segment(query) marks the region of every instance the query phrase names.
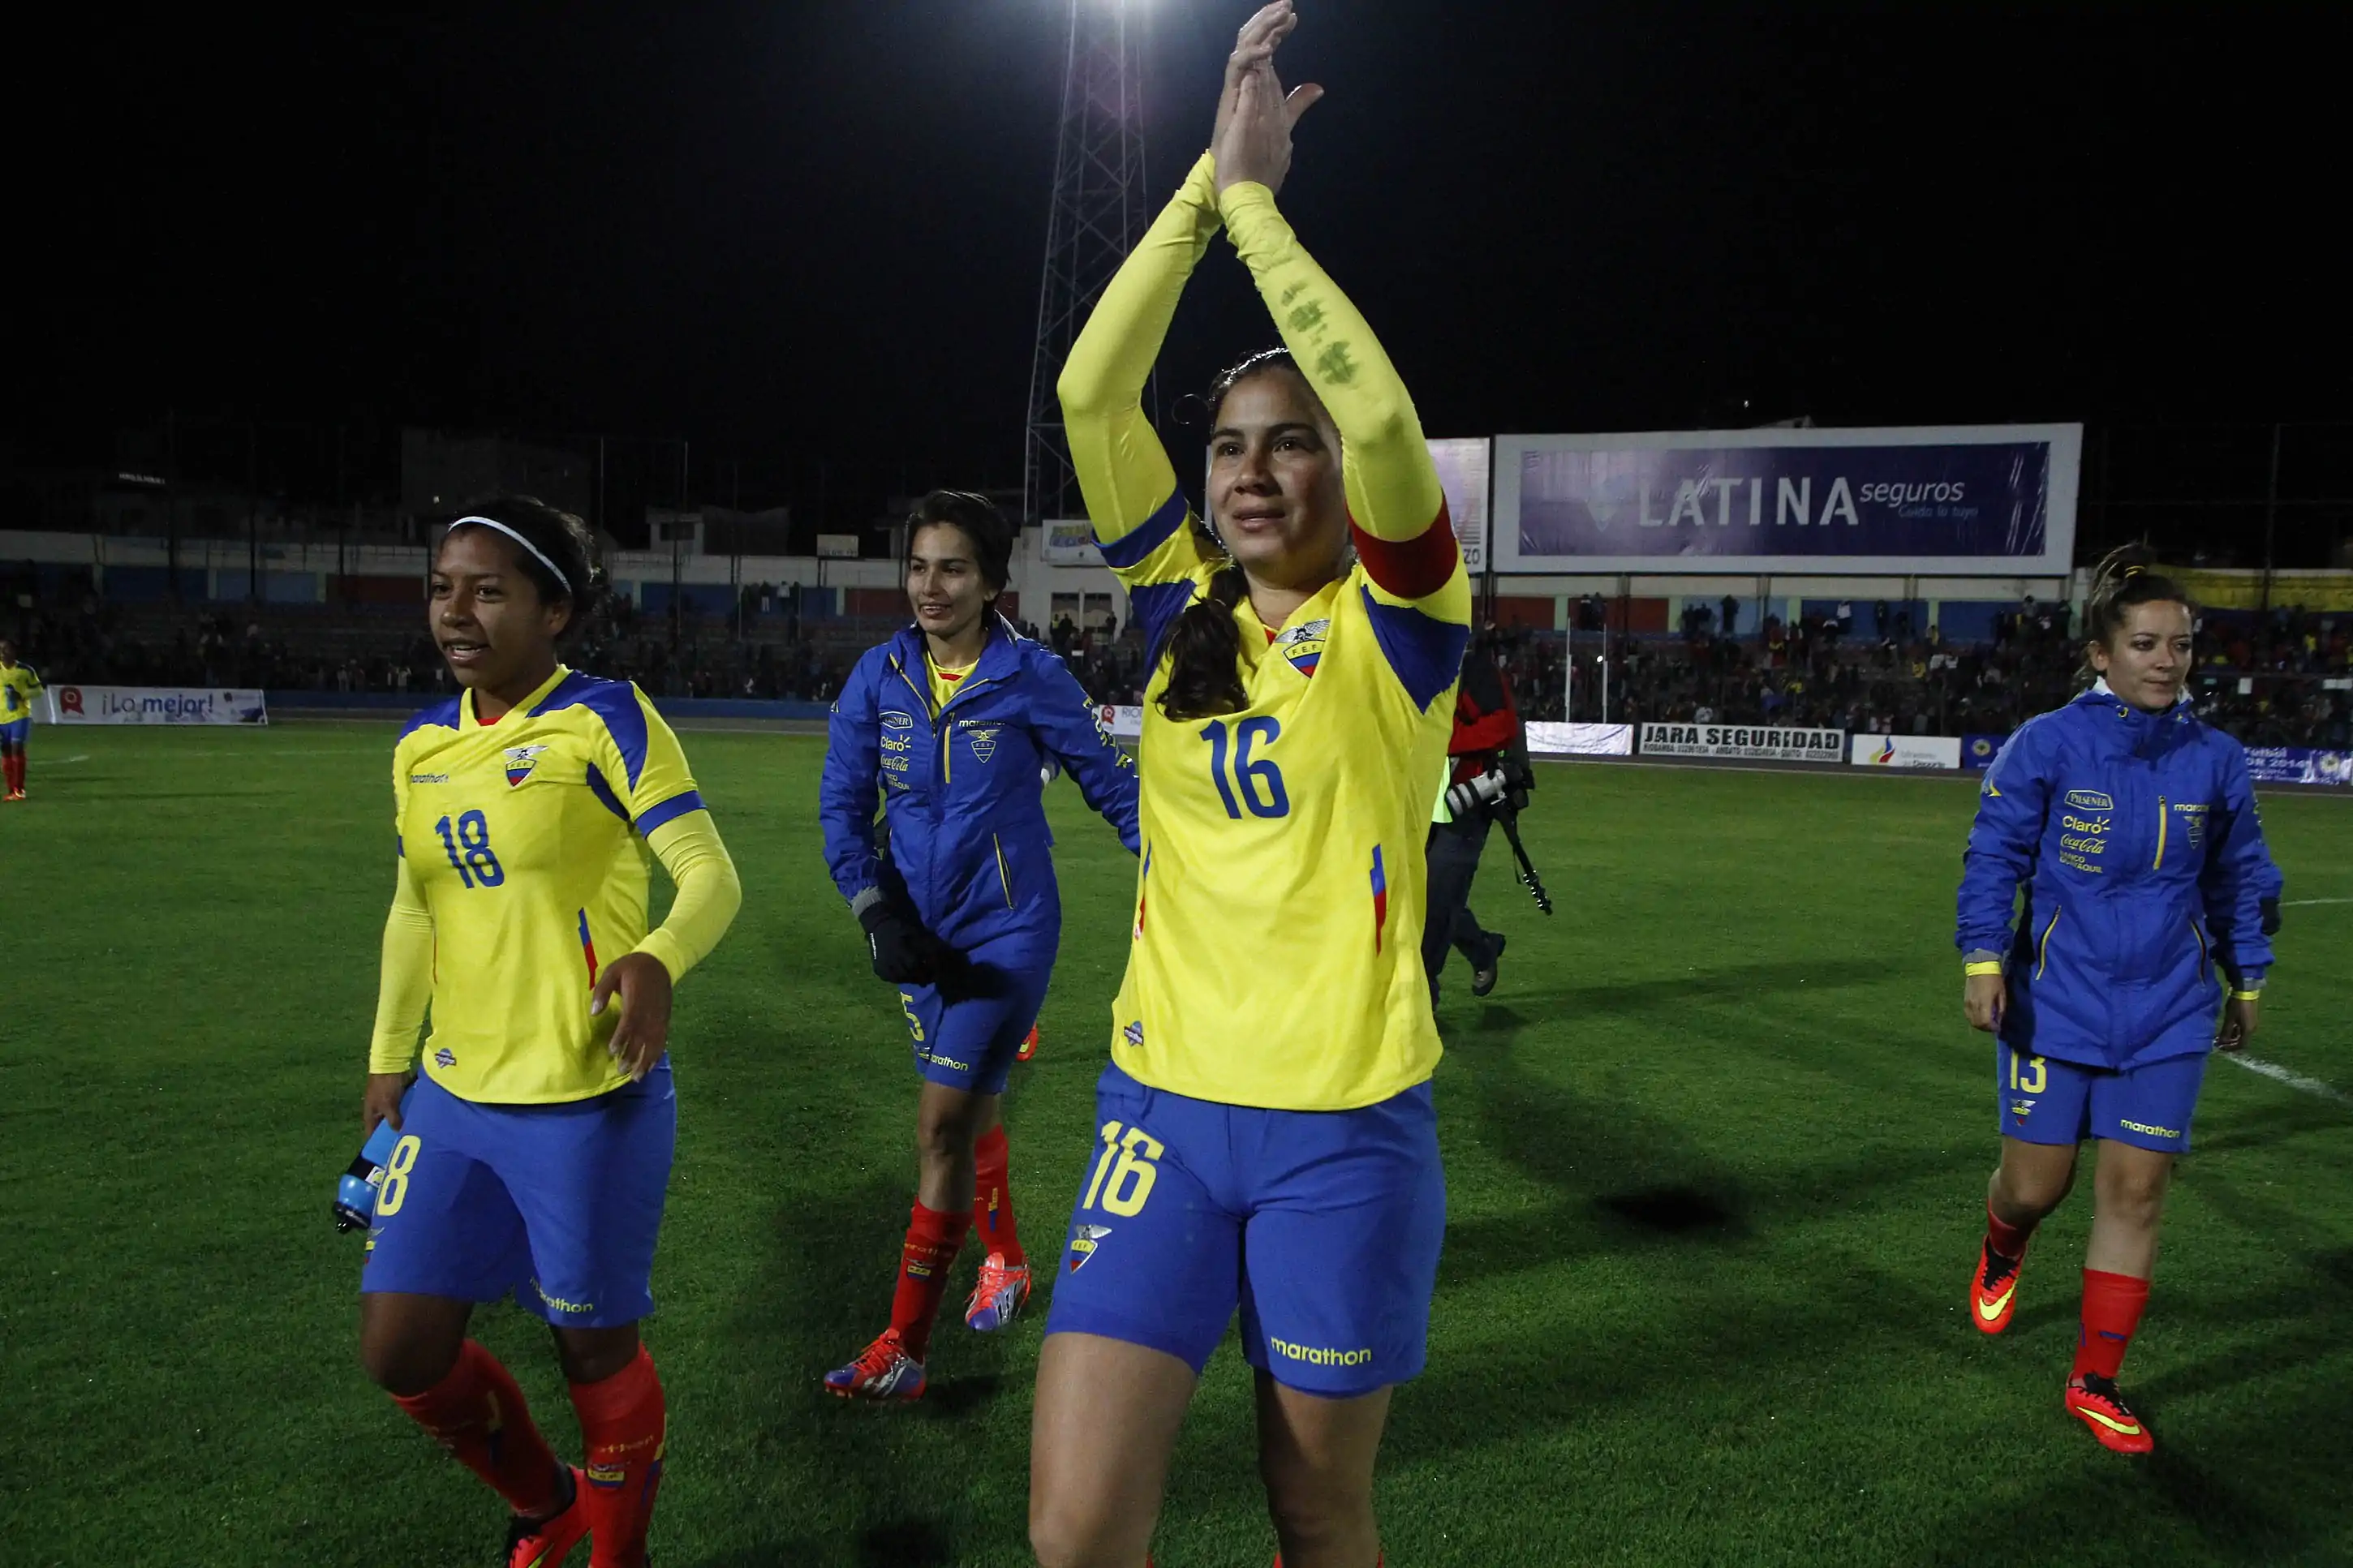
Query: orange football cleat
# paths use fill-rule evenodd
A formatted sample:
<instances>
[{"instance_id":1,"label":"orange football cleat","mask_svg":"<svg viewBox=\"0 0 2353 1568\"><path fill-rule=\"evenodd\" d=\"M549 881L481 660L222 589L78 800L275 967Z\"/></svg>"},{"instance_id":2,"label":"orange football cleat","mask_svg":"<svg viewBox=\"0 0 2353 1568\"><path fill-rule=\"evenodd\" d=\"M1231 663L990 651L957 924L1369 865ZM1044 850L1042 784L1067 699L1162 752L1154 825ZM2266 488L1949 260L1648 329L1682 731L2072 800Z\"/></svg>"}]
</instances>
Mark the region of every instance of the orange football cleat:
<instances>
[{"instance_id":1,"label":"orange football cleat","mask_svg":"<svg viewBox=\"0 0 2353 1568\"><path fill-rule=\"evenodd\" d=\"M2137 1415L2125 1404L2114 1381L2095 1373L2085 1373L2069 1380L2064 1395L2067 1409L2084 1423L2100 1443L2112 1451L2130 1455L2148 1454L2154 1447L2153 1437Z\"/></svg>"},{"instance_id":2,"label":"orange football cleat","mask_svg":"<svg viewBox=\"0 0 2353 1568\"><path fill-rule=\"evenodd\" d=\"M2007 1259L1981 1243L1980 1257L1971 1282L1971 1319L1978 1331L1989 1334L1999 1334L2006 1329L2014 1314L2016 1291L2023 1259Z\"/></svg>"}]
</instances>

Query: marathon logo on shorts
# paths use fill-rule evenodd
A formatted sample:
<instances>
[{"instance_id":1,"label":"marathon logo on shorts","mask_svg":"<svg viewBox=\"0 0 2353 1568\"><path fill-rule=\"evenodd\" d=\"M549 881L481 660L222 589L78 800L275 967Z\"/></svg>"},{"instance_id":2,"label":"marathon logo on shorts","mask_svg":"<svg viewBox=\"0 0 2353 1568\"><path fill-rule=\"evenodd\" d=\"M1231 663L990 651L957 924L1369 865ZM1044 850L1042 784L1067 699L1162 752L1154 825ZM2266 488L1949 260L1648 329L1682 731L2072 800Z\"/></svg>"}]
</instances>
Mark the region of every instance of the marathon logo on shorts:
<instances>
[{"instance_id":1,"label":"marathon logo on shorts","mask_svg":"<svg viewBox=\"0 0 2353 1568\"><path fill-rule=\"evenodd\" d=\"M1111 1234L1111 1226L1088 1224L1077 1226L1069 1247L1068 1269L1075 1273L1092 1257L1100 1241Z\"/></svg>"},{"instance_id":2,"label":"marathon logo on shorts","mask_svg":"<svg viewBox=\"0 0 2353 1568\"><path fill-rule=\"evenodd\" d=\"M505 752L505 777L511 787L518 786L530 776L535 768L538 757L549 749L543 743L508 748Z\"/></svg>"},{"instance_id":3,"label":"marathon logo on shorts","mask_svg":"<svg viewBox=\"0 0 2353 1568\"><path fill-rule=\"evenodd\" d=\"M1368 1347L1344 1351L1331 1348L1305 1346L1270 1336L1267 1342L1275 1354L1307 1364L1321 1366L1355 1366L1370 1363L1374 1352Z\"/></svg>"},{"instance_id":4,"label":"marathon logo on shorts","mask_svg":"<svg viewBox=\"0 0 2353 1568\"><path fill-rule=\"evenodd\" d=\"M2148 1136L2171 1141L2179 1141L2182 1135L2181 1131L2127 1120L2120 1119L2118 1124L2121 1128Z\"/></svg>"},{"instance_id":5,"label":"marathon logo on shorts","mask_svg":"<svg viewBox=\"0 0 2353 1568\"><path fill-rule=\"evenodd\" d=\"M531 1281L533 1289L550 1310L568 1316L581 1316L594 1313L596 1308L593 1302L575 1302L550 1295L535 1278Z\"/></svg>"},{"instance_id":6,"label":"marathon logo on shorts","mask_svg":"<svg viewBox=\"0 0 2353 1568\"><path fill-rule=\"evenodd\" d=\"M445 1069L455 1068L457 1058L450 1048L444 1047L436 1051L434 1058L437 1065Z\"/></svg>"},{"instance_id":7,"label":"marathon logo on shorts","mask_svg":"<svg viewBox=\"0 0 2353 1568\"><path fill-rule=\"evenodd\" d=\"M1278 637L1275 646L1289 663L1304 677L1313 678L1319 664L1331 625L1329 617L1286 628Z\"/></svg>"}]
</instances>

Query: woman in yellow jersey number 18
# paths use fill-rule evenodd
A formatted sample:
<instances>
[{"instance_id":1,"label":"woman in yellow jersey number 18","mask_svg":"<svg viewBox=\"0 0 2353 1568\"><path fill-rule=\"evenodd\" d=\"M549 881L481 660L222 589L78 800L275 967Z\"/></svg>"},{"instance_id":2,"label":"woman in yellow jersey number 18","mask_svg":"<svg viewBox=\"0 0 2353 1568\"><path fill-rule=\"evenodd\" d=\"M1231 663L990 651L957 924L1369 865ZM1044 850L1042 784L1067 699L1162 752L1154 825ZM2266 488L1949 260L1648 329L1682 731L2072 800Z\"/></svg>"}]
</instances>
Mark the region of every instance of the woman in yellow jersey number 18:
<instances>
[{"instance_id":1,"label":"woman in yellow jersey number 18","mask_svg":"<svg viewBox=\"0 0 2353 1568\"><path fill-rule=\"evenodd\" d=\"M1125 582L1152 659L1140 763L1142 851L1129 961L1098 1096L1097 1141L1083 1174L1041 1355L1033 1429L1031 1537L1048 1565L1144 1563L1176 1434L1201 1368L1236 1313L1257 1380L1261 1475L1288 1568L1373 1568L1380 1553L1371 1484L1391 1387L1421 1370L1445 1199L1429 1081L1440 1053L1420 952L1426 824L1451 726L1452 689L1468 637L1470 590L1411 400L1361 315L1303 248L1273 202L1290 159L1290 128L1319 89L1282 94L1272 56L1297 19L1286 0L1250 19L1229 62L1212 147L1104 292L1060 382L1070 441L1103 554ZM1138 403L1186 280L1221 226L1248 266L1288 349L1244 361L1213 392L1208 531L1197 524Z\"/></svg>"},{"instance_id":2,"label":"woman in yellow jersey number 18","mask_svg":"<svg viewBox=\"0 0 2353 1568\"><path fill-rule=\"evenodd\" d=\"M640 1565L667 1436L663 1391L638 1337L675 1139L676 1110L666 1048L673 983L718 942L740 905L740 884L670 729L632 685L570 671L557 660L558 641L584 619L595 586L589 535L578 519L521 497L480 502L443 534L429 577L429 626L462 692L412 720L394 749L399 879L387 926L364 1124L392 1119L400 1132L378 1190L362 1280L362 1354L368 1372L405 1412L502 1496L511 1508L505 1563L553 1564L592 1534L591 1568ZM584 1436L585 1467L558 1465L505 1368L466 1333L472 1305L511 1293L549 1322ZM649 848L678 887L669 918L649 931ZM428 1005L433 1026L413 1089L406 1080Z\"/></svg>"}]
</instances>

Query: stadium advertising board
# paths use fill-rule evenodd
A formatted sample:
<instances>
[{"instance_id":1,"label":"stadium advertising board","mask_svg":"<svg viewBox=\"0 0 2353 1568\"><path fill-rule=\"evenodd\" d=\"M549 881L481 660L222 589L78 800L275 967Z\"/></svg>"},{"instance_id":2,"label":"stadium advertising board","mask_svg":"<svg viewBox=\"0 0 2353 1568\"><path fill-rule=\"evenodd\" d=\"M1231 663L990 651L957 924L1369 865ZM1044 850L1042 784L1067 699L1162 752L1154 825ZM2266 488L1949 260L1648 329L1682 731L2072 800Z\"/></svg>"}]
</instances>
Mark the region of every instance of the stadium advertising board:
<instances>
[{"instance_id":1,"label":"stadium advertising board","mask_svg":"<svg viewBox=\"0 0 2353 1568\"><path fill-rule=\"evenodd\" d=\"M2288 747L2248 747L2246 754L2251 777L2255 783L2320 784L2353 787L2353 752Z\"/></svg>"},{"instance_id":2,"label":"stadium advertising board","mask_svg":"<svg viewBox=\"0 0 2353 1568\"><path fill-rule=\"evenodd\" d=\"M1973 769L1982 769L1990 765L2008 737L2008 732L1970 732L1961 736L1961 765Z\"/></svg>"},{"instance_id":3,"label":"stadium advertising board","mask_svg":"<svg viewBox=\"0 0 2353 1568\"><path fill-rule=\"evenodd\" d=\"M2065 575L2071 568L2083 428L2079 425L1668 432L1624 435L1501 436L1494 442L1494 544L1498 569L1524 573L1706 573Z\"/></svg>"},{"instance_id":4,"label":"stadium advertising board","mask_svg":"<svg viewBox=\"0 0 2353 1568\"><path fill-rule=\"evenodd\" d=\"M1851 738L1849 761L1856 765L1904 768L1959 769L1964 743L1958 737L1907 736L1858 734Z\"/></svg>"},{"instance_id":5,"label":"stadium advertising board","mask_svg":"<svg viewBox=\"0 0 2353 1568\"><path fill-rule=\"evenodd\" d=\"M1072 520L1048 520L1042 523L1043 533L1039 542L1039 557L1045 563L1061 565L1103 566L1104 563L1094 539L1091 523L1085 519Z\"/></svg>"},{"instance_id":6,"label":"stadium advertising board","mask_svg":"<svg viewBox=\"0 0 2353 1568\"><path fill-rule=\"evenodd\" d=\"M1141 740L1144 710L1139 706L1113 705L1099 705L1096 710L1099 727L1115 739Z\"/></svg>"},{"instance_id":7,"label":"stadium advertising board","mask_svg":"<svg viewBox=\"0 0 2353 1568\"><path fill-rule=\"evenodd\" d=\"M1630 756L1634 749L1633 727L1630 724L1535 721L1524 725L1526 750L1533 755L1546 756L1587 755Z\"/></svg>"},{"instance_id":8,"label":"stadium advertising board","mask_svg":"<svg viewBox=\"0 0 2353 1568\"><path fill-rule=\"evenodd\" d=\"M64 724L165 724L195 725L266 724L268 721L264 692L255 689L148 689L103 686L58 686L46 693L49 722Z\"/></svg>"},{"instance_id":9,"label":"stadium advertising board","mask_svg":"<svg viewBox=\"0 0 2353 1568\"><path fill-rule=\"evenodd\" d=\"M1429 440L1427 445L1439 475L1454 531L1468 572L1475 575L1486 570L1489 543L1489 486L1491 468L1491 444L1486 438L1444 438Z\"/></svg>"},{"instance_id":10,"label":"stadium advertising board","mask_svg":"<svg viewBox=\"0 0 2353 1568\"><path fill-rule=\"evenodd\" d=\"M1640 730L1640 752L1645 756L1660 756L1806 762L1841 763L1847 758L1846 735L1842 730L1687 723L1643 723Z\"/></svg>"}]
</instances>

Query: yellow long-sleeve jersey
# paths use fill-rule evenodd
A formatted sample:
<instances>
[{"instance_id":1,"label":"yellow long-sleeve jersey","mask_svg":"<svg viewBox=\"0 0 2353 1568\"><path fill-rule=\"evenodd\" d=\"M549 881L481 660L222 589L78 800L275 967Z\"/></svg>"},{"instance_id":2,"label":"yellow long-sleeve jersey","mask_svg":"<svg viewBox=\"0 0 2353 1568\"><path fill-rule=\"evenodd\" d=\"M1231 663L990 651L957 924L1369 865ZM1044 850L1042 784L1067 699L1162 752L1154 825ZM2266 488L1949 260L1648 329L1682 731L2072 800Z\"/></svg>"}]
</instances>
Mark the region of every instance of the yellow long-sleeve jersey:
<instances>
[{"instance_id":1,"label":"yellow long-sleeve jersey","mask_svg":"<svg viewBox=\"0 0 2353 1568\"><path fill-rule=\"evenodd\" d=\"M34 702L44 689L37 674L27 666L18 663L0 669L0 725L28 720L32 714Z\"/></svg>"},{"instance_id":2,"label":"yellow long-sleeve jersey","mask_svg":"<svg viewBox=\"0 0 2353 1568\"><path fill-rule=\"evenodd\" d=\"M1344 1110L1377 1102L1429 1079L1441 1052L1419 957L1430 784L1444 767L1454 688L1469 632L1471 590L1411 399L1366 322L1301 246L1264 186L1240 183L1219 196L1206 154L1108 288L1075 346L1060 384L1068 437L1100 548L1126 586L1155 665L1146 693L1140 766L1143 840L1129 967L1113 1012L1113 1060L1141 1082L1200 1099L1279 1110ZM1168 682L1166 632L1223 563L1188 508L1166 454L1141 411L1141 393L1187 279L1223 222L1283 337L1338 428L1357 562L1276 628L1265 628L1246 599L1236 610L1248 706L1211 720L1168 720L1155 701Z\"/></svg>"},{"instance_id":3,"label":"yellow long-sleeve jersey","mask_svg":"<svg viewBox=\"0 0 2353 1568\"><path fill-rule=\"evenodd\" d=\"M470 691L418 715L396 744L393 773L400 876L385 937L371 1071L394 1073L410 1066L429 1004L433 1029L423 1046L424 1071L461 1099L497 1103L550 1103L592 1098L628 1081L606 1048L620 1009L589 1016L590 993L601 965L633 951L654 954L676 980L718 943L741 903L740 882L693 781L675 734L632 684L580 675L560 667L546 683L491 725L476 720ZM662 861L679 890L665 923L649 932L648 847Z\"/></svg>"}]
</instances>

